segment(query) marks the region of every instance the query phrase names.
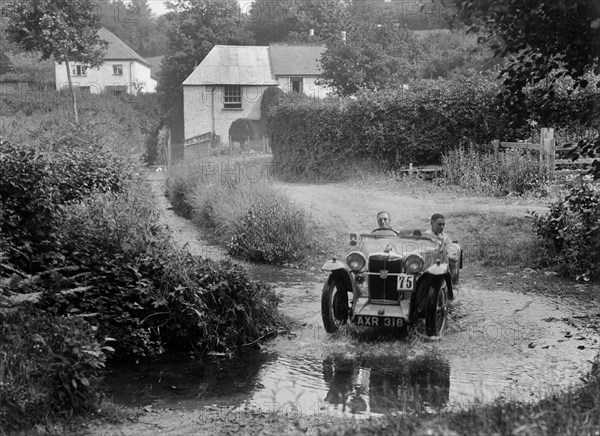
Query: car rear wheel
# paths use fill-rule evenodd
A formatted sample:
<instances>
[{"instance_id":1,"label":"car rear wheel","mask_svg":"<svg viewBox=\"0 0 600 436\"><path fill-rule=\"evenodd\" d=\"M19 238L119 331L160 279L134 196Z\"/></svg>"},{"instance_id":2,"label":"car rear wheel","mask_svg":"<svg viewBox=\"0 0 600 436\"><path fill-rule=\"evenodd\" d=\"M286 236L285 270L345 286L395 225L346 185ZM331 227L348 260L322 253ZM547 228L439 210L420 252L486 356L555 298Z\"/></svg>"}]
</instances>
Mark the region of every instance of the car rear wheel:
<instances>
[{"instance_id":1,"label":"car rear wheel","mask_svg":"<svg viewBox=\"0 0 600 436\"><path fill-rule=\"evenodd\" d=\"M446 324L448 312L448 293L446 281L442 279L431 285L429 290L425 316L426 334L429 336L441 336Z\"/></svg>"},{"instance_id":2,"label":"car rear wheel","mask_svg":"<svg viewBox=\"0 0 600 436\"><path fill-rule=\"evenodd\" d=\"M337 331L341 325L346 324L348 318L349 310L348 298L347 291L341 287L338 281L332 276L330 276L324 286L322 293L322 302L321 300L323 324L327 333L333 333Z\"/></svg>"}]
</instances>

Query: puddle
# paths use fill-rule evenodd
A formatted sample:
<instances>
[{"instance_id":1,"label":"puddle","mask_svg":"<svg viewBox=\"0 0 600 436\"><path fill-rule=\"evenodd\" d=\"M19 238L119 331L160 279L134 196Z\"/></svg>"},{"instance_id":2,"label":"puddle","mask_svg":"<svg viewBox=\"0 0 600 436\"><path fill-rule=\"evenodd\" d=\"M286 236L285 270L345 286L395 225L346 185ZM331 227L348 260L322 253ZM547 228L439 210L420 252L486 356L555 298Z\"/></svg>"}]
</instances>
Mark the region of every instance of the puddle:
<instances>
[{"instance_id":1,"label":"puddle","mask_svg":"<svg viewBox=\"0 0 600 436\"><path fill-rule=\"evenodd\" d=\"M416 414L439 411L456 406L456 398L464 399L470 392L470 400L478 399L483 385L472 383L471 376L454 378L449 361L434 354L358 358L344 355L330 355L322 359L309 356L280 356L253 351L238 359L209 359L202 361L192 361L186 356L152 363L113 366L106 382L108 393L116 403L128 406L141 407L151 405L155 407L194 410L209 405L228 407L236 406L269 412L292 412L306 415L323 414L360 417L377 416L394 413ZM487 386L503 384L493 373L484 373L483 378Z\"/></svg>"},{"instance_id":2,"label":"puddle","mask_svg":"<svg viewBox=\"0 0 600 436\"><path fill-rule=\"evenodd\" d=\"M207 404L218 403L233 405L250 400L260 381L259 376L262 368L277 358L274 353L249 352L244 354L243 359L226 359L222 357L207 357L202 360L193 360L186 354L178 354L152 362L146 362L139 364L124 364L110 365L109 374L105 379L106 390L116 403L128 406L141 406L152 405L165 408L198 408Z\"/></svg>"}]
</instances>

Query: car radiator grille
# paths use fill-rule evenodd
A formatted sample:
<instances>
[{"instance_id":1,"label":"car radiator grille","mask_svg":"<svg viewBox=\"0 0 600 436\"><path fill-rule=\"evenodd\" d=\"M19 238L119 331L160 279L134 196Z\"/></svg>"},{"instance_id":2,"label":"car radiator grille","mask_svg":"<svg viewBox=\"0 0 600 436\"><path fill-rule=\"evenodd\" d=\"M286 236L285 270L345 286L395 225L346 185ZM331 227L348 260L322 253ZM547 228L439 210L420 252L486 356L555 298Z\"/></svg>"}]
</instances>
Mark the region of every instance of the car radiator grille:
<instances>
[{"instance_id":1,"label":"car radiator grille","mask_svg":"<svg viewBox=\"0 0 600 436\"><path fill-rule=\"evenodd\" d=\"M371 301L383 304L397 304L399 297L399 293L397 289L397 277L389 274L397 274L402 272L402 262L400 259L392 260L388 260L387 256L376 255L369 258L368 271L369 271L368 282L370 297ZM385 270L389 273L386 279L381 278L381 270Z\"/></svg>"}]
</instances>

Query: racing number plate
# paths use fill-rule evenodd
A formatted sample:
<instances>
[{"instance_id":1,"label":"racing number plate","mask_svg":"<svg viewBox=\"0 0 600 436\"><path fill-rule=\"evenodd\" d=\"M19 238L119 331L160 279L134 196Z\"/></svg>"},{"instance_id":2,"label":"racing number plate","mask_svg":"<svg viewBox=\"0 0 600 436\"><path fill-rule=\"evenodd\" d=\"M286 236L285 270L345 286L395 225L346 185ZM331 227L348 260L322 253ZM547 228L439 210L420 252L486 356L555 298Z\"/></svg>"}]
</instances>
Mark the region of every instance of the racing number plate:
<instances>
[{"instance_id":1,"label":"racing number plate","mask_svg":"<svg viewBox=\"0 0 600 436\"><path fill-rule=\"evenodd\" d=\"M397 287L398 290L412 290L414 289L415 279L414 275L410 274L399 274L398 276Z\"/></svg>"},{"instance_id":2,"label":"racing number plate","mask_svg":"<svg viewBox=\"0 0 600 436\"><path fill-rule=\"evenodd\" d=\"M395 327L402 327L404 324L404 318L389 317L377 316L359 315L354 316L354 323L358 326L372 326Z\"/></svg>"}]
</instances>

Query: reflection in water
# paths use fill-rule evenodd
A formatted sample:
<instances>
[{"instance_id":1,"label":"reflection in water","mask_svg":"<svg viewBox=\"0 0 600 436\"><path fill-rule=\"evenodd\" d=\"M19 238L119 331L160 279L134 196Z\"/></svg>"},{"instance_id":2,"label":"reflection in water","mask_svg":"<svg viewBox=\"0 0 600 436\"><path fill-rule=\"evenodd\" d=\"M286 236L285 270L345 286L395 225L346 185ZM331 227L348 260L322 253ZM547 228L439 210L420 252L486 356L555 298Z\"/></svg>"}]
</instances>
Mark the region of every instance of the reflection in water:
<instances>
[{"instance_id":1,"label":"reflection in water","mask_svg":"<svg viewBox=\"0 0 600 436\"><path fill-rule=\"evenodd\" d=\"M161 407L196 409L209 404L225 406L252 406L264 411L296 410L305 415L332 413L350 416L370 416L393 412L416 413L443 409L448 402L450 383L450 368L448 362L433 355L352 358L341 355L332 355L324 359L307 356L278 356L256 352L246 353L234 359L205 359L201 361L192 361L185 355L142 365L112 366L112 373L106 380L109 393L115 402L131 406L145 406L151 404Z\"/></svg>"},{"instance_id":2,"label":"reflection in water","mask_svg":"<svg viewBox=\"0 0 600 436\"><path fill-rule=\"evenodd\" d=\"M323 362L323 376L329 388L324 401L339 406L345 413L356 414L385 414L395 410L408 413L420 412L424 409L431 410L441 410L449 400L450 376L450 367L448 362L431 355L426 355L403 359L397 357L363 361L339 357L328 357Z\"/></svg>"}]
</instances>

